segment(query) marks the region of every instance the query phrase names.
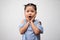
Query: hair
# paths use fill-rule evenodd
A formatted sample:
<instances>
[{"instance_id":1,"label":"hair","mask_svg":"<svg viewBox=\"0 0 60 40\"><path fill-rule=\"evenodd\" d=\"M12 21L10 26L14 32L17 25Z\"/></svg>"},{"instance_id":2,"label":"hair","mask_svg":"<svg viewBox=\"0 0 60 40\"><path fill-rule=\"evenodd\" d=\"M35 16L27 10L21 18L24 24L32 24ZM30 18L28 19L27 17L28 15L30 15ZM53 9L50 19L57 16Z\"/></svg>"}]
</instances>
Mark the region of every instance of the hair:
<instances>
[{"instance_id":1,"label":"hair","mask_svg":"<svg viewBox=\"0 0 60 40\"><path fill-rule=\"evenodd\" d=\"M24 7L25 5L24 10L26 10L27 6L33 6L35 11L37 11L37 9L36 5L32 3L27 3L29 4L24 5Z\"/></svg>"}]
</instances>

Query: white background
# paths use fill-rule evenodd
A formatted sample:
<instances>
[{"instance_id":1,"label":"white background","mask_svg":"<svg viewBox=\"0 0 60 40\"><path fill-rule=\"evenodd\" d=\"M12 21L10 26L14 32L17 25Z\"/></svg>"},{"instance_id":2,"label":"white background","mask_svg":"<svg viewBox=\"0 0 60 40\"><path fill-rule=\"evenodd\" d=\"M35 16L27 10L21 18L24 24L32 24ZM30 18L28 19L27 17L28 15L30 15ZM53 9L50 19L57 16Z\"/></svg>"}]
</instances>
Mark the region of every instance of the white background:
<instances>
[{"instance_id":1,"label":"white background","mask_svg":"<svg viewBox=\"0 0 60 40\"><path fill-rule=\"evenodd\" d=\"M38 8L37 12L37 16L36 19L40 19L41 22L42 20L42 24L44 29L44 33L42 34L41 35L41 40L60 40L60 30L59 32L60 28L60 17L59 19L60 15L60 0L0 0L0 40L21 40L21 35L19 33L18 26L20 22L20 20L24 19L24 5L28 3L33 3L37 5L37 10Z\"/></svg>"}]
</instances>

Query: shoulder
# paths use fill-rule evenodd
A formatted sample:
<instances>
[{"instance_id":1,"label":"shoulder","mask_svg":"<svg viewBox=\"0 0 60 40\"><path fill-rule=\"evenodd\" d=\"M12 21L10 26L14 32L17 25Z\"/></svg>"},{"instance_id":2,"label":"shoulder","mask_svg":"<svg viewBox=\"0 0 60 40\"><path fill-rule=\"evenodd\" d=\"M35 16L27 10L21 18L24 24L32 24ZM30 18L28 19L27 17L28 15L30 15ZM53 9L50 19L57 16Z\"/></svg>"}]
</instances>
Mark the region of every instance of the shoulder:
<instances>
[{"instance_id":1,"label":"shoulder","mask_svg":"<svg viewBox=\"0 0 60 40\"><path fill-rule=\"evenodd\" d=\"M41 21L39 21L39 24L42 25Z\"/></svg>"},{"instance_id":2,"label":"shoulder","mask_svg":"<svg viewBox=\"0 0 60 40\"><path fill-rule=\"evenodd\" d=\"M35 20L41 25L42 25L42 22L39 20Z\"/></svg>"},{"instance_id":3,"label":"shoulder","mask_svg":"<svg viewBox=\"0 0 60 40\"><path fill-rule=\"evenodd\" d=\"M24 22L24 19L20 21L21 24L25 23Z\"/></svg>"}]
</instances>

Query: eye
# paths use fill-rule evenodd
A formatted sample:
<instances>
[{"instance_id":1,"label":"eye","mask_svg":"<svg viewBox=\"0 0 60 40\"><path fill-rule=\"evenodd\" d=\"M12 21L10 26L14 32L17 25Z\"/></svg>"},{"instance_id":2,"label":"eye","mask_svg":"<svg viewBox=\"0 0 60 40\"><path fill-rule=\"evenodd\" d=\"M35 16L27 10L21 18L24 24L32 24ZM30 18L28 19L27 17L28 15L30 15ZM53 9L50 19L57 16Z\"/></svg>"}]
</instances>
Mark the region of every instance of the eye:
<instances>
[{"instance_id":1,"label":"eye","mask_svg":"<svg viewBox=\"0 0 60 40\"><path fill-rule=\"evenodd\" d=\"M31 12L34 12L32 9Z\"/></svg>"},{"instance_id":2,"label":"eye","mask_svg":"<svg viewBox=\"0 0 60 40\"><path fill-rule=\"evenodd\" d=\"M26 11L29 12L29 10Z\"/></svg>"}]
</instances>

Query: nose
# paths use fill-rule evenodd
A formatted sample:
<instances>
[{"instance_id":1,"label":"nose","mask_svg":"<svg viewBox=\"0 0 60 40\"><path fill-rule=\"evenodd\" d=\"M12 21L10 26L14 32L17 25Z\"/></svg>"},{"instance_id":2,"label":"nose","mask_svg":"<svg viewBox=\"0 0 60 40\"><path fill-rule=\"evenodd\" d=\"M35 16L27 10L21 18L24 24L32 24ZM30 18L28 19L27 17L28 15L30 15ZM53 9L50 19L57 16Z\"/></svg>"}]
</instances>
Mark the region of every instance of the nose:
<instances>
[{"instance_id":1,"label":"nose","mask_svg":"<svg viewBox=\"0 0 60 40\"><path fill-rule=\"evenodd\" d=\"M32 15L30 11L29 14L30 15Z\"/></svg>"}]
</instances>

